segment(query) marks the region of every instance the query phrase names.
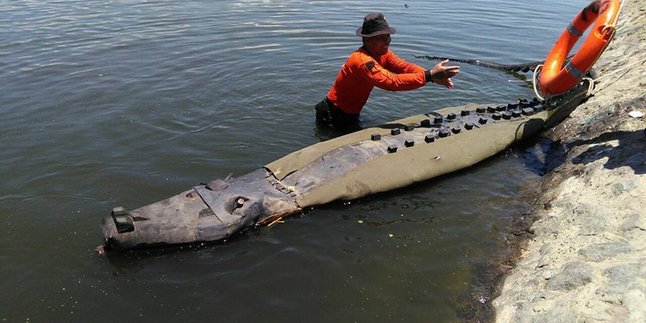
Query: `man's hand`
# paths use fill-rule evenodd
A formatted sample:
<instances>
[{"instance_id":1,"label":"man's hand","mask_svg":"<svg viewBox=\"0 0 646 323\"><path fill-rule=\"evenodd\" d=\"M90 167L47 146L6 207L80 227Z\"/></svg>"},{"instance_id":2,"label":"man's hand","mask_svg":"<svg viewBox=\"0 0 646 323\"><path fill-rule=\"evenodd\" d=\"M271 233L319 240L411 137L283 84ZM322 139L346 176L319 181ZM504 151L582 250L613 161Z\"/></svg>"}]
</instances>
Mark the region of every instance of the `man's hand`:
<instances>
[{"instance_id":1,"label":"man's hand","mask_svg":"<svg viewBox=\"0 0 646 323\"><path fill-rule=\"evenodd\" d=\"M441 62L436 65L430 70L431 80L434 83L443 85L450 89L454 87L451 77L456 76L459 72L460 66L446 66L449 61L448 59Z\"/></svg>"}]
</instances>

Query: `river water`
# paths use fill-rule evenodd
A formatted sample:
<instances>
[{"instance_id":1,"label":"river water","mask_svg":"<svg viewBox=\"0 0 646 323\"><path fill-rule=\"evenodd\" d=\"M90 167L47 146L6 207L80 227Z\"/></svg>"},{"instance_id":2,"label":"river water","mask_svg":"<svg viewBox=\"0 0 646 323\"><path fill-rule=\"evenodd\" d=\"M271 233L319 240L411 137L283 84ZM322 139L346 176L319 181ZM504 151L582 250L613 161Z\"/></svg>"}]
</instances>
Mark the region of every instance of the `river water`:
<instances>
[{"instance_id":1,"label":"river water","mask_svg":"<svg viewBox=\"0 0 646 323\"><path fill-rule=\"evenodd\" d=\"M454 175L359 200L314 208L279 225L248 232L228 243L191 248L98 256L93 249L101 243L100 219L117 205L132 209L172 195L211 178L245 174L288 153L322 140L313 122L313 106L324 97L346 57L361 44L354 31L366 13L382 10L397 29L390 48L405 59L430 68L434 63L414 55L434 55L487 60L511 64L543 59L557 36L586 1L437 0L433 1L305 1L273 0L222 1L202 0L183 1L103 0L34 1L0 0L0 291L0 321L115 321L315 322L444 321L489 319L491 290L483 277L506 252L511 225L528 205L522 189L537 179L536 169L528 166L531 148L516 148ZM447 107L471 103L506 103L533 95L521 77L481 67L464 65L452 91L431 85L415 91L391 93L375 89L362 115L364 126Z\"/></svg>"}]
</instances>

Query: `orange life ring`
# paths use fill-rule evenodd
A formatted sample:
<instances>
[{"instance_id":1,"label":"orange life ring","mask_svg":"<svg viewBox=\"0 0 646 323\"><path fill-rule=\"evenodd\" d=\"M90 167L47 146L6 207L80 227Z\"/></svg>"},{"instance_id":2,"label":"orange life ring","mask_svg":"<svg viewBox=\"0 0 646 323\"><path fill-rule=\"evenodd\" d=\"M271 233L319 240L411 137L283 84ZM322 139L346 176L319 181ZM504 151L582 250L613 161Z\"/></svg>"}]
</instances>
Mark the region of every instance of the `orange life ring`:
<instances>
[{"instance_id":1,"label":"orange life ring","mask_svg":"<svg viewBox=\"0 0 646 323\"><path fill-rule=\"evenodd\" d=\"M595 63L607 46L614 35L616 23L620 7L620 0L611 0L606 9L597 14L586 8L582 10L562 33L545 60L538 82L541 92L547 95L556 95L566 92L575 86ZM564 67L563 64L570 51L592 22L595 22L594 26L578 51Z\"/></svg>"}]
</instances>

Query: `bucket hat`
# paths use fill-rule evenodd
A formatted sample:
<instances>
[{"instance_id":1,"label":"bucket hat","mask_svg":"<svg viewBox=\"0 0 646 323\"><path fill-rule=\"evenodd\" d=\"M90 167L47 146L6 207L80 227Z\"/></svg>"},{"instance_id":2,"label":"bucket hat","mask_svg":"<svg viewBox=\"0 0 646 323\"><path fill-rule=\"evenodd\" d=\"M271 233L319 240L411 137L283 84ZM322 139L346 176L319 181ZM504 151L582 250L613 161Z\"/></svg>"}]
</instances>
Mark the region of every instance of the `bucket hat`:
<instances>
[{"instance_id":1,"label":"bucket hat","mask_svg":"<svg viewBox=\"0 0 646 323\"><path fill-rule=\"evenodd\" d=\"M396 34L396 29L389 26L384 15L381 13L372 13L365 16L362 26L357 29L355 33L357 36L366 37L371 37L384 34Z\"/></svg>"}]
</instances>

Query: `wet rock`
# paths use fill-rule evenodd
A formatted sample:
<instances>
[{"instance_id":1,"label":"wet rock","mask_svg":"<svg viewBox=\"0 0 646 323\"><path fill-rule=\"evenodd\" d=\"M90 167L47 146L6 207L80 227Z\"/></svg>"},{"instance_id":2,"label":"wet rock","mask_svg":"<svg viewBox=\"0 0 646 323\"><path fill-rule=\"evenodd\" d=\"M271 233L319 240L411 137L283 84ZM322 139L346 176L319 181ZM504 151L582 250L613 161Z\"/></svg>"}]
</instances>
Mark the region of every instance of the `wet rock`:
<instances>
[{"instance_id":1,"label":"wet rock","mask_svg":"<svg viewBox=\"0 0 646 323\"><path fill-rule=\"evenodd\" d=\"M595 244L591 245L579 250L578 254L586 260L590 261L597 262L603 261L612 257L618 254L625 253L631 251L632 247L627 242L623 241L614 242Z\"/></svg>"},{"instance_id":2,"label":"wet rock","mask_svg":"<svg viewBox=\"0 0 646 323\"><path fill-rule=\"evenodd\" d=\"M592 281L593 268L588 264L578 261L570 262L566 264L561 272L553 277L547 282L546 287L552 290L571 290L587 284Z\"/></svg>"}]
</instances>

